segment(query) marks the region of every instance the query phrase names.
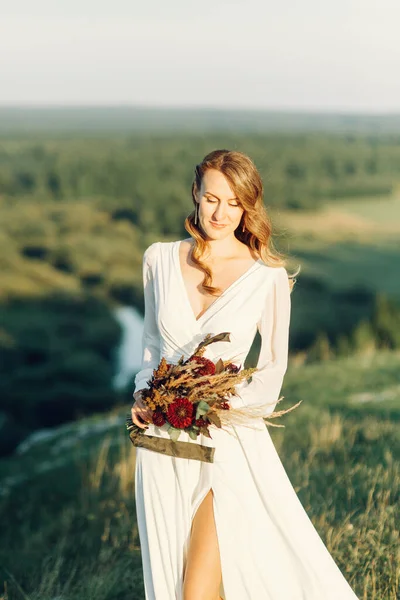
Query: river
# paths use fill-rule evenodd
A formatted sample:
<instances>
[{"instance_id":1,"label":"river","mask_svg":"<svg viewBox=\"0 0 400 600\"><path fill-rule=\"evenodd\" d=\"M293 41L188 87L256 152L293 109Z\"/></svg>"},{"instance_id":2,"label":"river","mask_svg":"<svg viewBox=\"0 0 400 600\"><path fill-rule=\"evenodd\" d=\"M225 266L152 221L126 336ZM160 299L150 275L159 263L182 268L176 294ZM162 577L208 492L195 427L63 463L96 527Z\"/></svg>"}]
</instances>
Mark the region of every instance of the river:
<instances>
[{"instance_id":1,"label":"river","mask_svg":"<svg viewBox=\"0 0 400 600\"><path fill-rule=\"evenodd\" d=\"M134 373L140 370L141 363L143 324L143 317L134 307L129 306L119 307L112 312L122 328L122 336L120 345L117 351L116 360L116 373L113 382L114 389L121 389L128 385Z\"/></svg>"}]
</instances>

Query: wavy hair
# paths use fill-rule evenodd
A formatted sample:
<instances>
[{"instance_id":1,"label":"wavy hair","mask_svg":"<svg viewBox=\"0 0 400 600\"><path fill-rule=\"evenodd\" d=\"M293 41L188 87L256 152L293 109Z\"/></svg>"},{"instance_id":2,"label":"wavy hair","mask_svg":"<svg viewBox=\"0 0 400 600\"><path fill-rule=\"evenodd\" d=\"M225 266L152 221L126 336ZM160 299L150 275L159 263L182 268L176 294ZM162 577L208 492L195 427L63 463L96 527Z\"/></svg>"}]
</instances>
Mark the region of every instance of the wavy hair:
<instances>
[{"instance_id":1,"label":"wavy hair","mask_svg":"<svg viewBox=\"0 0 400 600\"><path fill-rule=\"evenodd\" d=\"M208 244L204 233L194 221L196 206L196 199L195 194L200 191L203 175L209 169L214 169L222 173L225 177L244 210L241 220L234 233L236 238L247 245L263 262L272 267L280 267L286 265L287 260L283 254L277 251L273 244L272 237L272 224L263 202L263 184L259 173L253 161L242 152L222 149L213 151L206 155L200 163L195 166L195 174L192 186L192 198L194 205L194 210L186 218L184 224L186 230L194 239L194 244L191 255L192 260L205 274L202 284L204 290L213 295L217 295L222 290L211 285L212 277L211 270L201 261ZM299 269L294 274L288 275L290 289L292 292Z\"/></svg>"}]
</instances>

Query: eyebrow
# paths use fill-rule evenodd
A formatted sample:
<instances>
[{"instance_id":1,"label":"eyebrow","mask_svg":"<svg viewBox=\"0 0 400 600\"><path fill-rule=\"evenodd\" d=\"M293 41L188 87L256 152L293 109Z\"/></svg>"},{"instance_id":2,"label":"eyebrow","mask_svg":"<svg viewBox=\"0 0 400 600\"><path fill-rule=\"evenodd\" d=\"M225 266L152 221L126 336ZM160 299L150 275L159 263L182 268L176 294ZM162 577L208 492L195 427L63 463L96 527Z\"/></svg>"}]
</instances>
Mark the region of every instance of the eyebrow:
<instances>
[{"instance_id":1,"label":"eyebrow","mask_svg":"<svg viewBox=\"0 0 400 600\"><path fill-rule=\"evenodd\" d=\"M212 196L217 199L220 200L216 195L210 192L206 192L208 191L204 192L204 195L208 195L207 194ZM228 202L234 200L238 200L238 198L234 197L236 198L232 198L228 200Z\"/></svg>"}]
</instances>

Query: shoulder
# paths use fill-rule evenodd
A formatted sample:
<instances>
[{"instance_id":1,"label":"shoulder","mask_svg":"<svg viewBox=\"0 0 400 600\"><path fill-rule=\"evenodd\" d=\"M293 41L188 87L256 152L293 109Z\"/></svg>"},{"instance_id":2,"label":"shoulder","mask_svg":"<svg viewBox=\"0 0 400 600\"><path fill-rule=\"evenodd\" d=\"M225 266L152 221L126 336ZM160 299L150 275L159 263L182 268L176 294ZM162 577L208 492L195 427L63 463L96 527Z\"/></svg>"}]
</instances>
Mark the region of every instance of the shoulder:
<instances>
[{"instance_id":1,"label":"shoulder","mask_svg":"<svg viewBox=\"0 0 400 600\"><path fill-rule=\"evenodd\" d=\"M263 279L266 283L268 296L272 290L284 293L286 292L290 292L290 284L288 272L284 266L275 267L262 262L263 272L264 272Z\"/></svg>"},{"instance_id":2,"label":"shoulder","mask_svg":"<svg viewBox=\"0 0 400 600\"><path fill-rule=\"evenodd\" d=\"M275 281L283 281L289 278L286 268L283 266L279 266L277 267L269 265L264 262L260 260L260 264L261 264L268 278Z\"/></svg>"},{"instance_id":3,"label":"shoulder","mask_svg":"<svg viewBox=\"0 0 400 600\"><path fill-rule=\"evenodd\" d=\"M193 238L189 237L181 240L177 240L177 241L172 243L179 243L179 244L182 248L186 248L188 249L192 247L193 242Z\"/></svg>"},{"instance_id":4,"label":"shoulder","mask_svg":"<svg viewBox=\"0 0 400 600\"><path fill-rule=\"evenodd\" d=\"M181 240L175 241L157 241L148 246L144 252L143 256L143 260L148 266L152 266L160 255L164 254L170 250L171 250L174 245L179 243Z\"/></svg>"},{"instance_id":5,"label":"shoulder","mask_svg":"<svg viewBox=\"0 0 400 600\"><path fill-rule=\"evenodd\" d=\"M290 303L291 289L288 273L285 267L281 266L281 267L274 267L275 274L274 279L274 291L275 297L278 301L281 306L285 306L290 307Z\"/></svg>"},{"instance_id":6,"label":"shoulder","mask_svg":"<svg viewBox=\"0 0 400 600\"><path fill-rule=\"evenodd\" d=\"M151 266L154 262L156 258L159 249L159 245L161 242L156 241L149 245L144 252L143 257L143 261L146 265Z\"/></svg>"},{"instance_id":7,"label":"shoulder","mask_svg":"<svg viewBox=\"0 0 400 600\"><path fill-rule=\"evenodd\" d=\"M289 280L289 277L286 269L283 265L279 267L273 267L273 269L275 273L275 277L278 282L284 282Z\"/></svg>"}]
</instances>

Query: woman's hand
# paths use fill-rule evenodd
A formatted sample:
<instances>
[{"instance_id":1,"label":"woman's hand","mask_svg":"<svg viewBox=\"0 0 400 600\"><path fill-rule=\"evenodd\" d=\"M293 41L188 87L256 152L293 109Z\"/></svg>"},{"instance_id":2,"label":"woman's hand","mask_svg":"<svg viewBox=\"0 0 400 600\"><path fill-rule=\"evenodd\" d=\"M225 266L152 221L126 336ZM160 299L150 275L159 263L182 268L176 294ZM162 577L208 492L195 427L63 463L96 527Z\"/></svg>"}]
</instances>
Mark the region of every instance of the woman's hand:
<instances>
[{"instance_id":1,"label":"woman's hand","mask_svg":"<svg viewBox=\"0 0 400 600\"><path fill-rule=\"evenodd\" d=\"M148 427L145 423L151 422L153 413L145 404L142 398L142 394L141 389L133 394L133 397L135 401L131 409L132 421L138 426L144 429Z\"/></svg>"}]
</instances>

